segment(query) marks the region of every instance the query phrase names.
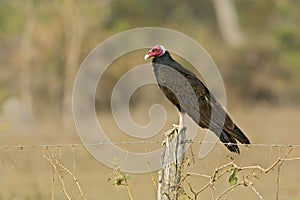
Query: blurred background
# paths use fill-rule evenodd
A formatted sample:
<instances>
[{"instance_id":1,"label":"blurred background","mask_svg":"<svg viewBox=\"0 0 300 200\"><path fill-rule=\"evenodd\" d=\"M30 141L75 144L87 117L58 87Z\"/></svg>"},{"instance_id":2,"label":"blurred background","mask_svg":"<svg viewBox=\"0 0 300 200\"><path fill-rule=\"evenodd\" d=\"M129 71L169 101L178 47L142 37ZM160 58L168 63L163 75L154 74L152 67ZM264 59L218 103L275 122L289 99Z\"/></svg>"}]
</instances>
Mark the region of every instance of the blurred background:
<instances>
[{"instance_id":1,"label":"blurred background","mask_svg":"<svg viewBox=\"0 0 300 200\"><path fill-rule=\"evenodd\" d=\"M192 37L206 49L218 66L224 80L227 96L228 110L253 143L280 144L299 144L300 86L300 2L296 0L245 0L241 1L225 0L180 1L108 0L86 2L69 0L59 1L16 1L0 0L0 154L0 199L66 199L65 195L51 165L42 155L56 155L68 166L76 167L76 174L88 199L98 199L102 196L106 199L129 199L126 188L117 188L107 179L111 174L111 169L105 167L91 157L83 147L63 148L11 148L15 145L74 144L80 143L72 118L72 90L77 71L84 59L95 46L112 35L133 28L153 26L173 29ZM120 141L133 139L124 135L115 124L111 115L110 98L114 85L121 76L130 69L140 64L144 64L143 57L147 49L128 53L113 62L101 80L102 87L96 92L96 109L106 129L113 132L111 138ZM233 156L240 165L259 165L267 167L275 161L277 157L285 155L287 148L260 147L244 149L241 156L232 155L219 145L206 160L197 161L189 170L211 174L216 167L229 161L227 155ZM155 85L146 87L144 91L137 91L130 104L133 118L140 124L147 124L149 120L147 111L152 104L157 103L164 105L169 115L164 131L177 121L177 112ZM296 161L283 166L279 195L284 199L296 199L300 197L300 192L298 188L300 177L296 170L299 169L300 163ZM153 185L149 174L131 176L129 180L134 199L155 199L156 189ZM267 199L274 199L276 188L274 182L275 174L268 176L261 174L262 178L256 182L261 194ZM250 200L258 197L246 188L230 194L227 199L238 199L239 191L248 195ZM68 189L75 199L81 199L72 180L66 180L69 185ZM211 198L211 191L202 194L205 199ZM299 149L295 148L292 153L300 158ZM226 185L226 181L220 185L220 193ZM148 150L161 147L148 146ZM162 139L161 135L154 139ZM272 185L267 189L263 186ZM132 148L138 150L144 147Z\"/></svg>"}]
</instances>

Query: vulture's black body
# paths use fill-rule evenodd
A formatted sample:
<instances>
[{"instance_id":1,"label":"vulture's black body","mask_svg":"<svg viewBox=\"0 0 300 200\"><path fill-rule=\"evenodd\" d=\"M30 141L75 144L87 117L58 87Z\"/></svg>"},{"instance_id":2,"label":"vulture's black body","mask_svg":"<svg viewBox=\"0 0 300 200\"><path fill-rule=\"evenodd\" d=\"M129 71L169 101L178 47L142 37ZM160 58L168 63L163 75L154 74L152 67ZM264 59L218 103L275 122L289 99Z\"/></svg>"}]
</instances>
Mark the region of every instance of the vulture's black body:
<instances>
[{"instance_id":1,"label":"vulture's black body","mask_svg":"<svg viewBox=\"0 0 300 200\"><path fill-rule=\"evenodd\" d=\"M190 71L183 67L173 59L167 50L164 54L158 57L154 57L152 61L156 78L159 86L167 98L177 107L180 112L188 114L200 127L209 129L214 132L230 151L239 153L239 149L236 140L244 144L250 144L250 142L240 129L234 123L225 110L216 100L214 96L210 93L206 86Z\"/></svg>"}]
</instances>

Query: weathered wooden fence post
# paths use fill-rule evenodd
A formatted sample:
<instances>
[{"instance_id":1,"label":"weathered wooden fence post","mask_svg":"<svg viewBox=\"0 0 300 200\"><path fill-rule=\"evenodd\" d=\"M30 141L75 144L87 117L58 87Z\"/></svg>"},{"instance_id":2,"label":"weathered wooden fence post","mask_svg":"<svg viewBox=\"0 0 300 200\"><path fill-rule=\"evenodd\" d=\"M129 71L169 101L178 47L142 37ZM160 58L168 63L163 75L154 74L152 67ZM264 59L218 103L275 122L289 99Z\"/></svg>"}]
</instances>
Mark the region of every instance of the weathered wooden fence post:
<instances>
[{"instance_id":1,"label":"weathered wooden fence post","mask_svg":"<svg viewBox=\"0 0 300 200\"><path fill-rule=\"evenodd\" d=\"M177 127L173 126L175 127L169 131L166 136L164 143L164 151L161 158L162 166L158 173L159 177L158 184L157 196L157 200L177 200L180 194L179 193L180 187L177 186L180 184L183 167L185 156L186 134L186 127Z\"/></svg>"}]
</instances>

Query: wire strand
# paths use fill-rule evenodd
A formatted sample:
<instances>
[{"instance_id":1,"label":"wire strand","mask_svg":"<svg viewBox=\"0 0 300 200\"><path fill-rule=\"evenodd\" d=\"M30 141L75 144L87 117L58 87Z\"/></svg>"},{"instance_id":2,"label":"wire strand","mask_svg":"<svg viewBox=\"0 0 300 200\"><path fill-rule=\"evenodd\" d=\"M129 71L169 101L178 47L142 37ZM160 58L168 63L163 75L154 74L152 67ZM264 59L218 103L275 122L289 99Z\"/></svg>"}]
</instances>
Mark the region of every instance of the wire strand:
<instances>
[{"instance_id":1,"label":"wire strand","mask_svg":"<svg viewBox=\"0 0 300 200\"><path fill-rule=\"evenodd\" d=\"M58 148L72 148L77 147L92 146L113 145L145 145L158 144L162 144L163 142L164 141L157 140L155 141L114 141L116 142L108 141L100 142L88 144L77 143L67 144L48 144L28 145L6 145L0 146L0 150L7 149L5 150L12 149L17 149L21 150L28 149L37 149ZM299 148L300 144L281 144L283 143L276 144L256 143L252 144L234 144L239 146L254 147L282 147ZM218 145L231 144L233 143L223 143L218 141L214 142L214 141L190 140L186 140L186 143L191 144L213 144Z\"/></svg>"}]
</instances>

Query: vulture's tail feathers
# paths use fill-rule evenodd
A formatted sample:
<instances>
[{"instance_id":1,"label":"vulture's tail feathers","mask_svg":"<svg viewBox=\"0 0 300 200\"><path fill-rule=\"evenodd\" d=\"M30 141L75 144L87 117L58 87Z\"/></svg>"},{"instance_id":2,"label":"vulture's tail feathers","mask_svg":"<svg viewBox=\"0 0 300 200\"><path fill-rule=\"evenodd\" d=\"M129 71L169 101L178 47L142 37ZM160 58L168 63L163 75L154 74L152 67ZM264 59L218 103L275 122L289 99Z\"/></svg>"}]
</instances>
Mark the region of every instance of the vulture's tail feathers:
<instances>
[{"instance_id":1,"label":"vulture's tail feathers","mask_svg":"<svg viewBox=\"0 0 300 200\"><path fill-rule=\"evenodd\" d=\"M222 132L219 138L231 152L240 153L239 149L237 145L237 141L236 140L243 144L250 144L250 142L249 140L238 127L239 126L234 125L234 129L232 130L222 130Z\"/></svg>"},{"instance_id":2,"label":"vulture's tail feathers","mask_svg":"<svg viewBox=\"0 0 300 200\"><path fill-rule=\"evenodd\" d=\"M219 138L224 145L226 146L228 150L232 152L237 153L239 154L240 152L239 148L237 144L237 140L236 142L235 138L223 131L222 130L221 136L220 134Z\"/></svg>"}]
</instances>

